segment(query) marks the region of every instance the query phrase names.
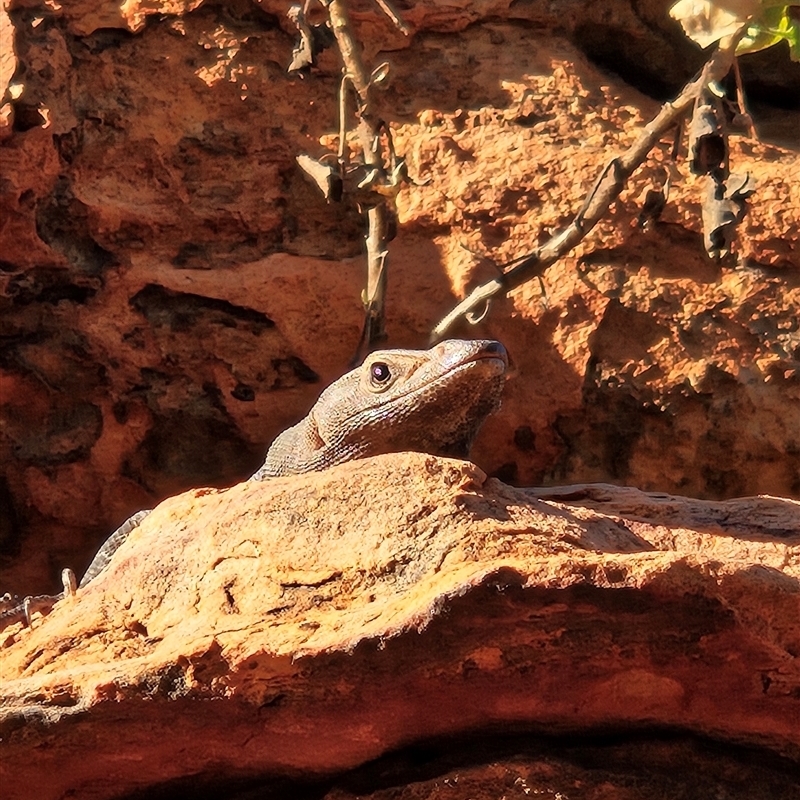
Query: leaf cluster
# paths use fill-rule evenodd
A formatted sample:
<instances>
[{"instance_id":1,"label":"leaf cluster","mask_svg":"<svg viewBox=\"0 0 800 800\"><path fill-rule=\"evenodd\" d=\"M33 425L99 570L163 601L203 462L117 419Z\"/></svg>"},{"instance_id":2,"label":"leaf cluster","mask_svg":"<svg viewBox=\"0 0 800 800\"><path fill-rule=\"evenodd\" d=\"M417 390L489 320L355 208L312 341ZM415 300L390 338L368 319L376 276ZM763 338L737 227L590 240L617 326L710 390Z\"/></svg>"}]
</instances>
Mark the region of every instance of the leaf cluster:
<instances>
[{"instance_id":1,"label":"leaf cluster","mask_svg":"<svg viewBox=\"0 0 800 800\"><path fill-rule=\"evenodd\" d=\"M737 55L759 51L785 40L788 44L792 60L800 61L800 6L766 0L680 0L670 7L670 15L680 22L687 36L704 48L727 36L740 36L736 50Z\"/></svg>"}]
</instances>

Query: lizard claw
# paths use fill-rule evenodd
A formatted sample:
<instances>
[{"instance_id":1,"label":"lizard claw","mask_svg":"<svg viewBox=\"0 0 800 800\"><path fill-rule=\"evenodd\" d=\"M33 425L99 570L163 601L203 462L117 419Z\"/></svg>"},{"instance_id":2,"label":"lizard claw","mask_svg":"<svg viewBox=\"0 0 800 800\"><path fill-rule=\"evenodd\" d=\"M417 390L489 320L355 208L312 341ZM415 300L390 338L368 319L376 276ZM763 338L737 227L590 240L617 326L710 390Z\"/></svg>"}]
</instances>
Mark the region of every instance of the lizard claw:
<instances>
[{"instance_id":1,"label":"lizard claw","mask_svg":"<svg viewBox=\"0 0 800 800\"><path fill-rule=\"evenodd\" d=\"M67 593L60 593L56 595L49 595L27 596L15 606L0 613L0 631L13 624L23 622L28 628L32 627L32 616L36 611L46 616L56 603L65 597Z\"/></svg>"},{"instance_id":2,"label":"lizard claw","mask_svg":"<svg viewBox=\"0 0 800 800\"><path fill-rule=\"evenodd\" d=\"M61 578L62 576L63 593L65 598L74 596L77 589L77 580L74 571L69 568L66 568L62 570Z\"/></svg>"},{"instance_id":3,"label":"lizard claw","mask_svg":"<svg viewBox=\"0 0 800 800\"><path fill-rule=\"evenodd\" d=\"M32 621L31 617L32 613L32 603L33 599L30 595L24 598L22 605L22 614L23 612L26 627L30 628L32 625Z\"/></svg>"}]
</instances>

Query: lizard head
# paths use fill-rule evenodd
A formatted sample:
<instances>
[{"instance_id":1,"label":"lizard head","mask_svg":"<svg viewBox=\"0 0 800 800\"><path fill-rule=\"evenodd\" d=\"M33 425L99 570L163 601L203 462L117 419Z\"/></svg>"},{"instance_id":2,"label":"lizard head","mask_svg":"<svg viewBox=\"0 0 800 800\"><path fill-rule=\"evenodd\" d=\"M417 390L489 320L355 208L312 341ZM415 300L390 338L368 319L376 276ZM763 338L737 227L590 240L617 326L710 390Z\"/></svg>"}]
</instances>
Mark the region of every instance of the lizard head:
<instances>
[{"instance_id":1,"label":"lizard head","mask_svg":"<svg viewBox=\"0 0 800 800\"><path fill-rule=\"evenodd\" d=\"M489 340L446 340L425 351L403 350L378 351L367 357L361 366L344 376L326 389L312 412L321 442L341 453L341 461L385 453L410 450L454 457L466 457L475 435L487 416L498 407L508 361L506 350L500 342Z\"/></svg>"}]
</instances>

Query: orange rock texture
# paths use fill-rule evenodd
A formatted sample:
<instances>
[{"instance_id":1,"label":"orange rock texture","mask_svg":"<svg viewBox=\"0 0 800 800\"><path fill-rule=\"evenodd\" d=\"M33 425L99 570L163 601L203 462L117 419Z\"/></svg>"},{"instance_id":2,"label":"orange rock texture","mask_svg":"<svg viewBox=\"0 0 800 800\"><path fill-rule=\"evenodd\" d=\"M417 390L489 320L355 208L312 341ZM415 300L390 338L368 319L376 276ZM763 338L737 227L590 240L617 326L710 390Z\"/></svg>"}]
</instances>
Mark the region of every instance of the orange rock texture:
<instances>
[{"instance_id":1,"label":"orange rock texture","mask_svg":"<svg viewBox=\"0 0 800 800\"><path fill-rule=\"evenodd\" d=\"M253 472L272 437L307 411L322 387L345 370L359 336L363 269L360 214L346 204L326 204L294 164L299 152L317 156L334 146L339 63L330 50L306 79L286 75L293 41L282 2L30 3L17 0L0 13L0 79L9 87L0 117L1 414L2 587L18 592L52 589L64 564L82 568L105 535L132 512L195 485L229 485ZM474 454L478 464L507 481L523 485L603 480L712 499L758 493L800 497L799 251L798 116L789 110L761 111L763 143L732 137L734 168L754 174L759 189L741 231L738 266L709 263L702 251L699 183L679 161L663 221L647 234L632 226L646 188L663 177L670 141L657 148L601 225L567 258L493 307L484 322L452 333L500 338L517 366L501 413L488 424ZM391 62L391 81L378 100L413 180L398 196L399 236L391 243L388 346L424 346L432 325L472 286L494 274L494 266L520 255L571 219L603 164L630 143L659 105L587 59L587 51L655 93L675 93L703 59L658 4L445 4L430 0L402 9L414 35L400 35L371 3L354 4L352 17L369 63ZM777 49L742 64L757 112L770 97L789 98L800 83L798 69Z\"/></svg>"},{"instance_id":2,"label":"orange rock texture","mask_svg":"<svg viewBox=\"0 0 800 800\"><path fill-rule=\"evenodd\" d=\"M4 700L0 728L5 741L0 771L6 798L110 797L192 775L293 777L326 775L355 767L411 742L483 731L525 731L540 738L597 730L666 730L764 748L794 760L800 755L798 696L800 692L800 503L762 497L722 502L698 501L607 485L515 490L467 463L412 453L356 461L322 473L189 492L163 502L129 537L106 572L30 629L7 628L0 663Z\"/></svg>"},{"instance_id":3,"label":"orange rock texture","mask_svg":"<svg viewBox=\"0 0 800 800\"><path fill-rule=\"evenodd\" d=\"M615 798L706 796L794 797L799 727L797 503L789 499L720 500L758 493L800 499L800 113L800 69L780 47L742 59L742 73L761 140L731 136L732 169L753 174L758 184L732 260L719 265L703 255L700 183L664 140L630 181L604 221L571 254L452 335L500 339L514 361L502 408L484 427L472 457L493 479L486 484L474 468L423 458L384 460L294 482L229 487L254 472L274 435L303 416L324 386L348 369L362 325L362 217L348 203L327 205L296 167L295 156L335 151L340 63L332 50L306 78L286 75L294 40L285 2L245 0L7 0L0 16L0 590L21 594L54 591L63 566L82 570L107 534L132 513L173 495L146 523L106 578L29 630L0 633L2 797L116 796L195 775L202 781L329 775L405 746L477 736L462 752L473 753L498 730L569 737L533 753L529 738L495 750L495 765L430 756L445 784L402 760L384 768L419 780L401 796L445 797L443 786L504 786L508 796ZM377 100L412 179L397 197L398 232L389 249L388 346L425 346L430 329L467 291L568 223L601 170L700 66L704 58L666 15L667 0L588 2L397 2L412 35L398 33L370 0L353 1L352 19L368 65L390 62L390 81ZM672 190L664 216L647 232L634 226L645 191L669 173ZM620 488L514 489L593 481L702 499L670 500ZM358 777L330 788L331 797L362 796ZM372 792L389 781L377 768L361 781ZM734 745L773 754L764 762L734 753ZM608 734L663 738L611 744Z\"/></svg>"}]
</instances>

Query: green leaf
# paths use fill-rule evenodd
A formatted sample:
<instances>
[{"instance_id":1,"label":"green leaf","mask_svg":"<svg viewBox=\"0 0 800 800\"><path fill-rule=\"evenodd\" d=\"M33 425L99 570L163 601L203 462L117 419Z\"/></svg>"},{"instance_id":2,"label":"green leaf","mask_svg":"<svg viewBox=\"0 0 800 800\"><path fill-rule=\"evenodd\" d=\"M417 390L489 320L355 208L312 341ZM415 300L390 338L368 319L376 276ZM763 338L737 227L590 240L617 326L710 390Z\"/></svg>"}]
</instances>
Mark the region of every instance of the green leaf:
<instances>
[{"instance_id":1,"label":"green leaf","mask_svg":"<svg viewBox=\"0 0 800 800\"><path fill-rule=\"evenodd\" d=\"M745 34L737 47L738 54L764 49L784 40L788 41L793 59L800 59L800 21L793 16L792 6L773 0L678 0L670 9L670 15L681 23L687 36L704 48L727 36L736 34L746 26Z\"/></svg>"},{"instance_id":2,"label":"green leaf","mask_svg":"<svg viewBox=\"0 0 800 800\"><path fill-rule=\"evenodd\" d=\"M755 52L772 46L782 41L787 41L789 45L791 58L796 61L800 59L800 19L794 17L791 6L783 6L764 9L758 17L752 20L744 36L737 47L737 54Z\"/></svg>"}]
</instances>

